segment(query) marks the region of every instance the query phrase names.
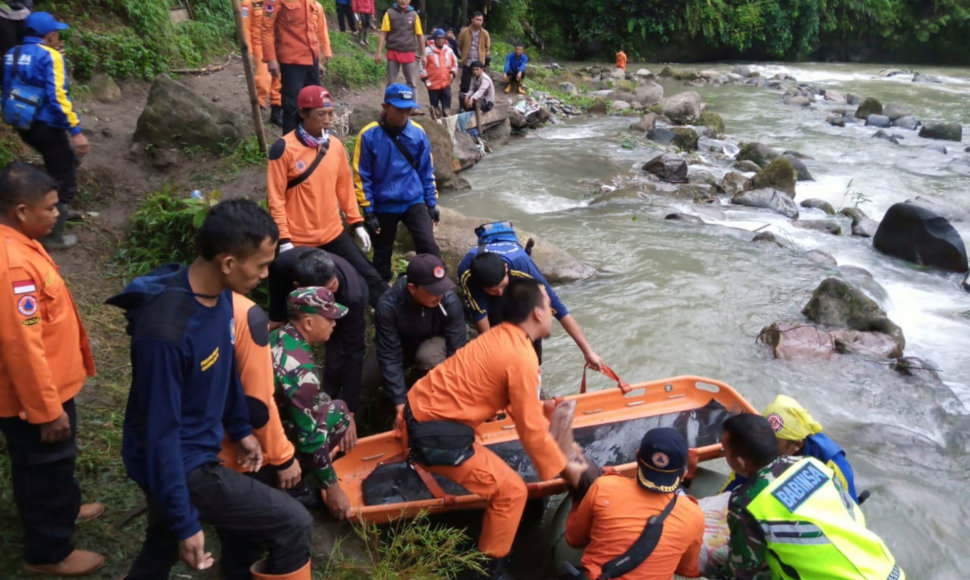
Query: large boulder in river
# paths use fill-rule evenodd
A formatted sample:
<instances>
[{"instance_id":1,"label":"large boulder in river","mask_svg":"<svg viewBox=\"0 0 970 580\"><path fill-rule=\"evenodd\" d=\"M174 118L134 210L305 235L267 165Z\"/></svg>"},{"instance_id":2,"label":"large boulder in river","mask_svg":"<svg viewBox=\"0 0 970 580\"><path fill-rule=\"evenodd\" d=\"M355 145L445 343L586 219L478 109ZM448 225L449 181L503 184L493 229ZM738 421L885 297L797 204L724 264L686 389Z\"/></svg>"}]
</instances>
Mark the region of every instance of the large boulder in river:
<instances>
[{"instance_id":1,"label":"large boulder in river","mask_svg":"<svg viewBox=\"0 0 970 580\"><path fill-rule=\"evenodd\" d=\"M674 127L672 130L675 136L671 143L684 151L689 152L697 150L699 136L695 130L687 127Z\"/></svg>"},{"instance_id":2,"label":"large boulder in river","mask_svg":"<svg viewBox=\"0 0 970 580\"><path fill-rule=\"evenodd\" d=\"M688 183L688 167L686 161L678 155L671 153L664 153L653 158L645 163L642 167L643 170L657 176L662 180L671 183Z\"/></svg>"},{"instance_id":3,"label":"large boulder in river","mask_svg":"<svg viewBox=\"0 0 970 580\"><path fill-rule=\"evenodd\" d=\"M698 119L703 109L703 102L699 94L694 91L687 91L666 98L663 102L663 114L677 124L688 124Z\"/></svg>"},{"instance_id":4,"label":"large boulder in river","mask_svg":"<svg viewBox=\"0 0 970 580\"><path fill-rule=\"evenodd\" d=\"M751 189L751 180L740 173L735 171L730 171L724 175L718 187L718 190L728 195L733 196Z\"/></svg>"},{"instance_id":5,"label":"large boulder in river","mask_svg":"<svg viewBox=\"0 0 970 580\"><path fill-rule=\"evenodd\" d=\"M814 291L809 301L801 311L811 321L824 325L861 331L872 331L884 333L894 338L901 352L905 345L905 339L901 328L890 320L883 309L864 292L842 279L832 277L824 280Z\"/></svg>"},{"instance_id":6,"label":"large boulder in river","mask_svg":"<svg viewBox=\"0 0 970 580\"><path fill-rule=\"evenodd\" d=\"M662 86L652 81L647 81L642 85L638 86L635 91L635 100L640 103L643 107L648 107L663 101L664 97L664 90Z\"/></svg>"},{"instance_id":7,"label":"large boulder in river","mask_svg":"<svg viewBox=\"0 0 970 580\"><path fill-rule=\"evenodd\" d=\"M859 208L851 207L841 209L838 213L851 219L851 232L853 236L865 237L870 238L875 235L879 224L872 219Z\"/></svg>"},{"instance_id":8,"label":"large boulder in river","mask_svg":"<svg viewBox=\"0 0 970 580\"><path fill-rule=\"evenodd\" d=\"M748 160L760 167L764 167L773 160L779 157L780 153L774 149L764 144L755 142L749 142L740 144L740 150L736 157L738 161Z\"/></svg>"},{"instance_id":9,"label":"large boulder in river","mask_svg":"<svg viewBox=\"0 0 970 580\"><path fill-rule=\"evenodd\" d=\"M913 130L917 129L919 125L919 121L912 116L907 115L893 120L892 125L902 129Z\"/></svg>"},{"instance_id":10,"label":"large boulder in river","mask_svg":"<svg viewBox=\"0 0 970 580\"><path fill-rule=\"evenodd\" d=\"M883 112L883 107L880 101L873 97L867 97L858 107L855 113L855 117L861 119L866 119L873 114L877 114L881 115Z\"/></svg>"},{"instance_id":11,"label":"large boulder in river","mask_svg":"<svg viewBox=\"0 0 970 580\"><path fill-rule=\"evenodd\" d=\"M716 135L724 134L725 130L725 124L722 117L716 112L704 110L698 119L697 124L709 127L713 129Z\"/></svg>"},{"instance_id":12,"label":"large boulder in river","mask_svg":"<svg viewBox=\"0 0 970 580\"><path fill-rule=\"evenodd\" d=\"M959 234L945 218L927 208L905 202L895 204L889 208L879 226L873 239L873 247L883 253L922 265L934 267L953 272L968 272L967 254L964 243Z\"/></svg>"},{"instance_id":13,"label":"large boulder in river","mask_svg":"<svg viewBox=\"0 0 970 580\"><path fill-rule=\"evenodd\" d=\"M208 152L220 154L244 140L251 132L251 121L239 113L220 107L181 84L164 76L158 76L153 83L144 110L138 119L133 142L150 144L154 147L199 147Z\"/></svg>"},{"instance_id":14,"label":"large boulder in river","mask_svg":"<svg viewBox=\"0 0 970 580\"><path fill-rule=\"evenodd\" d=\"M790 323L778 322L762 329L758 339L772 348L775 358L783 360L800 360L818 358L828 358L837 354L855 353L880 358L895 358L902 355L902 349L892 337L881 332L848 330L844 329L826 330L802 323Z\"/></svg>"},{"instance_id":15,"label":"large boulder in river","mask_svg":"<svg viewBox=\"0 0 970 580\"><path fill-rule=\"evenodd\" d=\"M910 111L903 105L896 103L888 103L884 106L882 114L888 116L892 121L896 121L897 119L911 115Z\"/></svg>"},{"instance_id":16,"label":"large boulder in river","mask_svg":"<svg viewBox=\"0 0 970 580\"><path fill-rule=\"evenodd\" d=\"M785 192L770 188L757 189L737 194L730 199L732 204L750 207L765 208L790 218L796 219L799 214L798 208L792 198Z\"/></svg>"},{"instance_id":17,"label":"large boulder in river","mask_svg":"<svg viewBox=\"0 0 970 580\"><path fill-rule=\"evenodd\" d=\"M753 177L752 184L755 189L768 188L772 188L783 191L794 199L795 193L796 173L789 159L785 157L779 157L767 165Z\"/></svg>"},{"instance_id":18,"label":"large boulder in river","mask_svg":"<svg viewBox=\"0 0 970 580\"><path fill-rule=\"evenodd\" d=\"M467 183L461 178L456 176L455 170L454 151L452 137L446 126L430 119L420 125L424 130L428 137L431 145L432 157L434 161L434 174L437 186L441 189L467 189Z\"/></svg>"},{"instance_id":19,"label":"large boulder in river","mask_svg":"<svg viewBox=\"0 0 970 580\"><path fill-rule=\"evenodd\" d=\"M435 230L435 238L449 272L455 273L461 260L469 250L478 243L474 231L476 227L491 220L483 218L466 216L452 209L441 207L441 219ZM526 231L516 228L520 242L524 245L530 237L536 241L531 256L549 283L565 283L590 277L595 273L594 269L580 262L566 251L551 242ZM405 252L413 248L413 243L405 228L399 228L398 241Z\"/></svg>"},{"instance_id":20,"label":"large boulder in river","mask_svg":"<svg viewBox=\"0 0 970 580\"><path fill-rule=\"evenodd\" d=\"M958 142L962 140L962 125L959 123L926 123L920 129L919 136L924 138L956 141Z\"/></svg>"},{"instance_id":21,"label":"large boulder in river","mask_svg":"<svg viewBox=\"0 0 970 580\"><path fill-rule=\"evenodd\" d=\"M967 211L956 205L938 198L919 196L905 200L905 202L924 207L942 216L952 223L967 221L970 217Z\"/></svg>"},{"instance_id":22,"label":"large boulder in river","mask_svg":"<svg viewBox=\"0 0 970 580\"><path fill-rule=\"evenodd\" d=\"M884 115L874 114L870 114L866 119L865 125L880 128L887 128L891 126L891 121L889 117Z\"/></svg>"}]
</instances>

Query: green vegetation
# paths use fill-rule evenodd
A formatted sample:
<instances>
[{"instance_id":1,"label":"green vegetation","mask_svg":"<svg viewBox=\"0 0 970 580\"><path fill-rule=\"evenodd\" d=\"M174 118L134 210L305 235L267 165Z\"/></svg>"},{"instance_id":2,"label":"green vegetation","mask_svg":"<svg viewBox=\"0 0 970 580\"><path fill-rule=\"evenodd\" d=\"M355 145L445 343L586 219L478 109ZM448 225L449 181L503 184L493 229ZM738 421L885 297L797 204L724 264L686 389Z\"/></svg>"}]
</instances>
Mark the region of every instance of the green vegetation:
<instances>
[{"instance_id":1,"label":"green vegetation","mask_svg":"<svg viewBox=\"0 0 970 580\"><path fill-rule=\"evenodd\" d=\"M384 64L378 64L374 62L374 53L365 50L356 42L356 38L343 33L332 32L330 36L332 50L334 54L328 65L324 84L355 88L377 84L385 78L386 69ZM371 41L375 42L372 34Z\"/></svg>"},{"instance_id":2,"label":"green vegetation","mask_svg":"<svg viewBox=\"0 0 970 580\"><path fill-rule=\"evenodd\" d=\"M49 11L71 24L71 29L65 33L66 53L75 79L86 80L97 72L104 72L117 79L136 78L149 79L174 67L196 67L229 50L235 37L235 24L230 2L220 0L192 0L195 19L173 25L170 15L171 9L180 5L172 0L37 0L36 9Z\"/></svg>"}]
</instances>

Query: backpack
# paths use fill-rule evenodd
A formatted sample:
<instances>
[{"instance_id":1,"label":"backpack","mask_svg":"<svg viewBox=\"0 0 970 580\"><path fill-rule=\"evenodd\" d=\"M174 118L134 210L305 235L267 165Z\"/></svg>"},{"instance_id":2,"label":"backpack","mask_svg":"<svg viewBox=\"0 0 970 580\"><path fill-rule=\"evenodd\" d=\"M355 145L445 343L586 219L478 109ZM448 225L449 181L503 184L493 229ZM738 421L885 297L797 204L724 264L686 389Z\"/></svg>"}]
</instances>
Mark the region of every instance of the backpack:
<instances>
[{"instance_id":1,"label":"backpack","mask_svg":"<svg viewBox=\"0 0 970 580\"><path fill-rule=\"evenodd\" d=\"M22 46L14 48L13 61L13 66L10 83L7 94L2 105L4 121L20 130L29 130L44 102L46 97L45 88L28 84L20 75L20 53Z\"/></svg>"}]
</instances>

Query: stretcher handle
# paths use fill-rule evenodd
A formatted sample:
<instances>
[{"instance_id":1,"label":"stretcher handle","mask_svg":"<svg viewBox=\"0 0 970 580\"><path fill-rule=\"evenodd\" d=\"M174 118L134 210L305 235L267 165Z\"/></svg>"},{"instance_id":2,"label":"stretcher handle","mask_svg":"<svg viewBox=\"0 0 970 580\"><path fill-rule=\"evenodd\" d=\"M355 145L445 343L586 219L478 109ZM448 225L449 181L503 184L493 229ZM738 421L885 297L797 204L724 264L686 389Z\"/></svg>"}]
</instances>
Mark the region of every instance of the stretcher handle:
<instances>
[{"instance_id":1,"label":"stretcher handle","mask_svg":"<svg viewBox=\"0 0 970 580\"><path fill-rule=\"evenodd\" d=\"M617 383L617 387L625 394L630 392L632 388L628 383L620 378L613 369L603 363L600 372ZM585 393L587 389L587 370L591 367L587 364L585 364L583 372L580 393Z\"/></svg>"}]
</instances>

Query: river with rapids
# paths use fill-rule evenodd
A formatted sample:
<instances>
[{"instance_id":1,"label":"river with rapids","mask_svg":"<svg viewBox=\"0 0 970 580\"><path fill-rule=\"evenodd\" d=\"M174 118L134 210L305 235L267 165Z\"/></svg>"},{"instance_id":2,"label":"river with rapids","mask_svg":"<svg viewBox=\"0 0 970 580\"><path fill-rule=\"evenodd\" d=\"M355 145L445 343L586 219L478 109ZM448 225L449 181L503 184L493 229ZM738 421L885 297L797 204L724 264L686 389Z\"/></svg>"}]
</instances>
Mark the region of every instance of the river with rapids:
<instances>
[{"instance_id":1,"label":"river with rapids","mask_svg":"<svg viewBox=\"0 0 970 580\"><path fill-rule=\"evenodd\" d=\"M962 275L922 269L874 251L870 239L795 228L785 217L763 210L728 205L702 206L663 195L596 201L597 184L646 180L639 167L661 151L644 140L630 143L629 116L577 118L516 138L464 174L473 189L444 196L443 203L468 215L508 220L559 245L598 272L594 277L556 288L598 353L629 383L684 374L707 376L729 383L759 410L781 392L796 397L846 450L856 473L856 487L874 492L864 507L869 526L885 540L910 578L951 579L970 577L970 317L970 294L961 288ZM778 90L740 85L688 87L681 83L665 85L667 95L693 89L726 121L727 142L759 141L778 149L802 152L815 181L798 182L795 201L819 197L838 207L857 206L878 222L891 205L919 195L943 201L970 216L970 152L970 68L921 68L942 83L914 83L909 76L884 77L880 65L781 64L751 66L767 78L781 71L816 86L901 104L923 121L961 122L965 127L963 143L936 141L950 150L945 154L924 147L932 142L902 129L888 130L906 137L897 144L872 137L875 129L859 125L840 128L826 124L827 106L800 108L783 104ZM800 311L822 279L841 273L838 268L812 260L809 250L823 250L843 266L864 267L875 279L866 288L906 334L906 355L921 357L942 381L900 375L885 361L852 356L802 361L775 360L769 348L755 341L761 329L775 321L804 321ZM557 326L543 348L543 385L552 395L577 392L584 359L567 334ZM707 226L667 221L663 216L674 211L701 215ZM751 243L755 229L774 232L783 245ZM718 176L728 169L725 162L700 153ZM951 222L964 239L970 242L970 221ZM823 219L821 211L802 208L802 219ZM697 67L731 71L728 65Z\"/></svg>"}]
</instances>

